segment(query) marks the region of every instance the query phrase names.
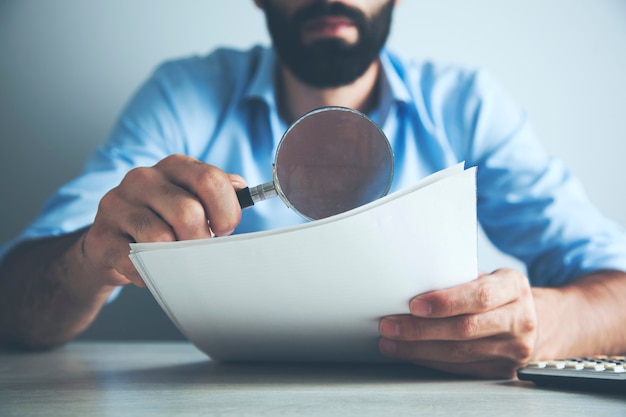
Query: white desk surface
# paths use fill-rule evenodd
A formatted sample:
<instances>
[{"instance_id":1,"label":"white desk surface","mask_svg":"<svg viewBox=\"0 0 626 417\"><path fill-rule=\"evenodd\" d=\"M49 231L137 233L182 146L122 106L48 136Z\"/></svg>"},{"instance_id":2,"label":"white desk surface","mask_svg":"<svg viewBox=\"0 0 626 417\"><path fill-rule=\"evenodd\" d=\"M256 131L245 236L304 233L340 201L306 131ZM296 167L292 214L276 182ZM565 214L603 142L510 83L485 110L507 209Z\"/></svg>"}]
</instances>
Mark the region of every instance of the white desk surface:
<instances>
[{"instance_id":1,"label":"white desk surface","mask_svg":"<svg viewBox=\"0 0 626 417\"><path fill-rule=\"evenodd\" d=\"M479 380L448 376L407 365L351 365L243 364L227 365L214 363L188 343L99 343L77 342L57 350L39 353L0 352L0 416L197 416L422 416L551 416L626 416L626 396L618 396L539 389L531 383L517 381Z\"/></svg>"}]
</instances>

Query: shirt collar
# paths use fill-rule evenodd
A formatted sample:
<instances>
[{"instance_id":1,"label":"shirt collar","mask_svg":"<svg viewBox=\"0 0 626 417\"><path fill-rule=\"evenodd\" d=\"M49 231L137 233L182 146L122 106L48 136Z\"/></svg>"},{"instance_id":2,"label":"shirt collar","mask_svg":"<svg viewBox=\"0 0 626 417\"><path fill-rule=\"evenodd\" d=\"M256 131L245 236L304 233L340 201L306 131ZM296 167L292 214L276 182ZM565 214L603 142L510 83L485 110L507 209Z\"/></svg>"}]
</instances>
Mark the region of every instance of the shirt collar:
<instances>
[{"instance_id":1,"label":"shirt collar","mask_svg":"<svg viewBox=\"0 0 626 417\"><path fill-rule=\"evenodd\" d=\"M405 82L402 78L403 74L400 73L401 69L400 67L394 64L393 56L387 49L383 49L380 54L380 58L382 69L383 85L387 89L387 93L393 102L409 104L413 101L411 94L410 94Z\"/></svg>"},{"instance_id":2,"label":"shirt collar","mask_svg":"<svg viewBox=\"0 0 626 417\"><path fill-rule=\"evenodd\" d=\"M261 52L259 53L256 70L253 74L252 78L244 95L244 100L260 100L266 103L270 109L275 109L277 105L276 98L275 72L276 56L273 48L259 48ZM401 67L394 64L394 57L385 47L380 54L380 58L382 69L382 83L381 94L378 111L386 112L384 108L396 103L410 104L413 100L411 95L402 77L403 76Z\"/></svg>"},{"instance_id":3,"label":"shirt collar","mask_svg":"<svg viewBox=\"0 0 626 417\"><path fill-rule=\"evenodd\" d=\"M275 108L277 103L275 99L276 95L275 76L275 67L276 59L274 50L271 48L258 48L259 52L257 58L256 71L253 72L251 81L248 86L243 96L244 100L260 100L264 102L271 108Z\"/></svg>"}]
</instances>

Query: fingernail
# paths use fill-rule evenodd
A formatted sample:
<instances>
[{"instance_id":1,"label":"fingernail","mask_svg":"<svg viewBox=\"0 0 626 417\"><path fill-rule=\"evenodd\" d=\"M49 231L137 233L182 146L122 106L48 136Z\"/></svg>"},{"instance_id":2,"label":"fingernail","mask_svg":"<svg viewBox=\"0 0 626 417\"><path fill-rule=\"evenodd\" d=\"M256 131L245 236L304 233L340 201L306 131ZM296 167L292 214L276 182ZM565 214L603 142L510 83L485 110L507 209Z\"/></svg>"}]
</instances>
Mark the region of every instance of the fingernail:
<instances>
[{"instance_id":1,"label":"fingernail","mask_svg":"<svg viewBox=\"0 0 626 417\"><path fill-rule=\"evenodd\" d=\"M397 346L396 342L386 339L381 339L380 344L379 342L379 347L380 351L385 355L390 356L396 355L395 354L397 350Z\"/></svg>"},{"instance_id":2,"label":"fingernail","mask_svg":"<svg viewBox=\"0 0 626 417\"><path fill-rule=\"evenodd\" d=\"M244 183L238 182L231 182L231 183L235 189L242 189L247 187L248 186Z\"/></svg>"},{"instance_id":3,"label":"fingernail","mask_svg":"<svg viewBox=\"0 0 626 417\"><path fill-rule=\"evenodd\" d=\"M399 336L399 327L397 323L392 320L384 319L380 322L379 330L381 334L382 335L386 337L395 337Z\"/></svg>"},{"instance_id":4,"label":"fingernail","mask_svg":"<svg viewBox=\"0 0 626 417\"><path fill-rule=\"evenodd\" d=\"M410 310L412 315L424 317L430 316L432 312L432 308L431 304L419 298L416 298L411 301L410 306Z\"/></svg>"}]
</instances>

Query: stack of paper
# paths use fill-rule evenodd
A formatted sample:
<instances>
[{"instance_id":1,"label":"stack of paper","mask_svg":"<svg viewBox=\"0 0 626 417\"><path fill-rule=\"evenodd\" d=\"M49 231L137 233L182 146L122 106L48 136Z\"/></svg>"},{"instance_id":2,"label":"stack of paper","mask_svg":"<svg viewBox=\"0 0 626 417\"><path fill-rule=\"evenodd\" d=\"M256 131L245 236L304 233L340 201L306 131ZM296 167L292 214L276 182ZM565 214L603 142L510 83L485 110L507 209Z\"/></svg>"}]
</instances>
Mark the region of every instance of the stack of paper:
<instances>
[{"instance_id":1,"label":"stack of paper","mask_svg":"<svg viewBox=\"0 0 626 417\"><path fill-rule=\"evenodd\" d=\"M333 217L283 229L203 240L132 244L130 257L155 298L184 335L201 350L215 360L375 361L384 359L378 352L378 321L384 315L409 313L408 301L417 294L461 284L477 276L475 167L465 170L459 165L429 176L412 187L390 195L362 207Z\"/></svg>"}]
</instances>

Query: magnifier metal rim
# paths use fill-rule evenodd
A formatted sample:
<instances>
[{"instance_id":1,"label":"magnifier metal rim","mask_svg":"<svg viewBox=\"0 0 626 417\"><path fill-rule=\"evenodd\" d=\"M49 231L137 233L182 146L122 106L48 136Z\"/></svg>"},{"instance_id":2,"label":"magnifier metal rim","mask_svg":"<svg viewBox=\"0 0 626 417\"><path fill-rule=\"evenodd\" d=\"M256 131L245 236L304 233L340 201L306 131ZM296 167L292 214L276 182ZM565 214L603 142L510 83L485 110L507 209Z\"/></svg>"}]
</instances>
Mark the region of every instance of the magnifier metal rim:
<instances>
[{"instance_id":1,"label":"magnifier metal rim","mask_svg":"<svg viewBox=\"0 0 626 417\"><path fill-rule=\"evenodd\" d=\"M281 138L276 150L272 166L274 187L277 194L286 206L307 220L318 220L308 216L301 212L289 202L283 191L278 178L276 166L281 147L285 139L294 128L304 119L315 114L334 110L352 113L365 119L378 130L387 146L391 160L391 171L387 185L384 191L377 198L385 196L389 191L393 181L395 169L395 160L392 147L384 132L373 120L363 113L357 110L345 107L337 106L328 106L315 109L303 115L290 125Z\"/></svg>"}]
</instances>

